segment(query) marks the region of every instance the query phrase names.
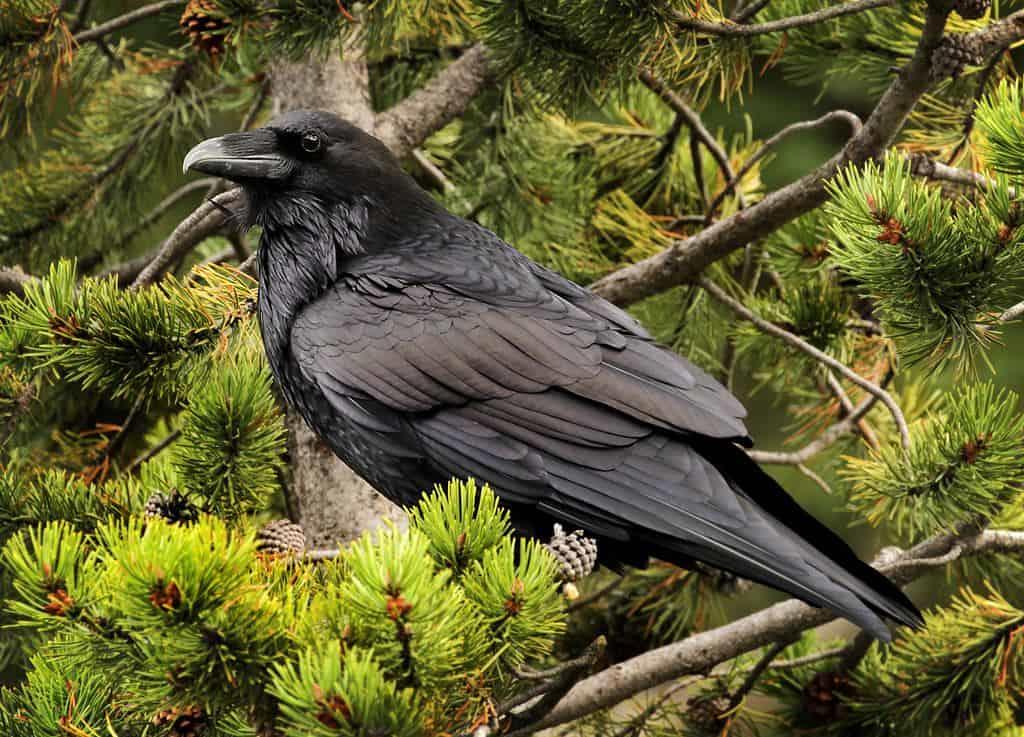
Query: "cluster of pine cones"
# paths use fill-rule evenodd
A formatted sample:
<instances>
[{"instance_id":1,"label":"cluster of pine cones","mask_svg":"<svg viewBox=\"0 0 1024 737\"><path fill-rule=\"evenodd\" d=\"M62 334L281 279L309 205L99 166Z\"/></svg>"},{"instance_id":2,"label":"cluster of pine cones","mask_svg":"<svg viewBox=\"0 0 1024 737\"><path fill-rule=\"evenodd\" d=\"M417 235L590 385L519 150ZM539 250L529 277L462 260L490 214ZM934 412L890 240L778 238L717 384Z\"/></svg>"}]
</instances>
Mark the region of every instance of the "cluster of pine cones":
<instances>
[{"instance_id":1,"label":"cluster of pine cones","mask_svg":"<svg viewBox=\"0 0 1024 737\"><path fill-rule=\"evenodd\" d=\"M230 25L229 19L219 12L217 5L213 0L189 0L179 21L179 25L194 47L214 59L223 55L225 48L225 33Z\"/></svg>"}]
</instances>

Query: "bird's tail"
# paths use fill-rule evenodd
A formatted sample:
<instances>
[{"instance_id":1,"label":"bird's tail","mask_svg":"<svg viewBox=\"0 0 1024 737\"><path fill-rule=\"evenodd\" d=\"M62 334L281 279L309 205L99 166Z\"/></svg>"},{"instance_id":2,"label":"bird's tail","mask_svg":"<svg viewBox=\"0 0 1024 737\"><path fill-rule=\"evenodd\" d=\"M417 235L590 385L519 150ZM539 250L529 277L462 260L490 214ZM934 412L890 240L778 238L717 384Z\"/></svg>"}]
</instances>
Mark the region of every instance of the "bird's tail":
<instances>
[{"instance_id":1,"label":"bird's tail","mask_svg":"<svg viewBox=\"0 0 1024 737\"><path fill-rule=\"evenodd\" d=\"M730 570L750 579L785 591L814 605L830 608L882 640L891 641L891 633L883 620L887 618L908 626L917 627L924 623L919 610L895 584L878 571L861 560L845 542L799 506L785 490L741 449L730 443L710 442L703 448L699 442L689 441L729 482L740 496L745 497L762 511L767 521L796 546L805 562L823 576L816 582L803 581L784 570L762 565L757 561L738 559L727 550L689 549L688 545L670 545L673 552Z\"/></svg>"}]
</instances>

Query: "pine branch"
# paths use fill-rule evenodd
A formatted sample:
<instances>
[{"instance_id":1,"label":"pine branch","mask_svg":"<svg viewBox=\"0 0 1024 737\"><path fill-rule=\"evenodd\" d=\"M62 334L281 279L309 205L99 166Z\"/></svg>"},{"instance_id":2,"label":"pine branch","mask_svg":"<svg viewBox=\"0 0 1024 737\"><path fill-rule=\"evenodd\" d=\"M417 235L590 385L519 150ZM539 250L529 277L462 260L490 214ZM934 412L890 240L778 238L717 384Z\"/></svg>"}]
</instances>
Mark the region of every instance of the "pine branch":
<instances>
[{"instance_id":1,"label":"pine branch","mask_svg":"<svg viewBox=\"0 0 1024 737\"><path fill-rule=\"evenodd\" d=\"M465 111L469 104L484 87L488 79L487 51L483 44L476 44L470 48L458 59L450 64L424 86L390 109L378 115L375 127L376 136L386 144L396 156L403 157L419 146L431 135L442 128Z\"/></svg>"},{"instance_id":2,"label":"pine branch","mask_svg":"<svg viewBox=\"0 0 1024 737\"><path fill-rule=\"evenodd\" d=\"M719 664L775 642L792 640L803 631L823 624L837 617L829 610L813 607L796 600L790 600L772 606L731 623L639 655L589 677L573 688L551 713L529 728L537 731L566 723L611 706L655 686L688 675L704 673ZM875 566L899 585L905 585L927 571L956 559L972 556L1019 553L1024 551L1024 532L1004 530L974 531L935 536L910 549L887 558L884 564L876 559ZM960 549L950 557L955 547Z\"/></svg>"},{"instance_id":3,"label":"pine branch","mask_svg":"<svg viewBox=\"0 0 1024 737\"><path fill-rule=\"evenodd\" d=\"M903 448L908 449L911 444L909 430L901 409L889 393L878 385L864 378L834 358L813 346L801 338L758 316L742 304L725 293L722 289L706 278L702 278L697 282L713 298L729 308L742 318L752 323L761 331L774 336L791 346L807 354L837 372L881 401L890 411L899 431Z\"/></svg>"},{"instance_id":4,"label":"pine branch","mask_svg":"<svg viewBox=\"0 0 1024 737\"><path fill-rule=\"evenodd\" d=\"M185 5L186 0L162 0L124 14L104 23L76 34L73 39L80 45L92 41L96 41L103 38L109 34L174 7Z\"/></svg>"},{"instance_id":5,"label":"pine branch","mask_svg":"<svg viewBox=\"0 0 1024 737\"><path fill-rule=\"evenodd\" d=\"M243 208L244 196L239 188L235 188L227 191L204 203L183 220L164 241L156 255L142 271L132 284L132 288L140 288L151 284L161 277L178 259L186 255L203 240L221 231L234 218L240 214Z\"/></svg>"},{"instance_id":6,"label":"pine branch","mask_svg":"<svg viewBox=\"0 0 1024 737\"><path fill-rule=\"evenodd\" d=\"M688 17L680 11L674 12L674 19L680 28L719 37L748 37L815 25L840 17L898 4L901 0L855 0L810 13L758 24L722 23L708 22Z\"/></svg>"},{"instance_id":7,"label":"pine branch","mask_svg":"<svg viewBox=\"0 0 1024 737\"><path fill-rule=\"evenodd\" d=\"M923 31L912 58L890 85L861 129L847 143L841 152L817 169L793 183L770 194L749 208L717 222L690 238L676 242L661 253L607 275L592 286L594 292L620 306L628 305L693 279L712 263L819 206L827 199L826 182L847 164L859 165L876 157L886 150L901 128L912 109L931 84L931 54L941 39L949 10L929 6Z\"/></svg>"}]
</instances>

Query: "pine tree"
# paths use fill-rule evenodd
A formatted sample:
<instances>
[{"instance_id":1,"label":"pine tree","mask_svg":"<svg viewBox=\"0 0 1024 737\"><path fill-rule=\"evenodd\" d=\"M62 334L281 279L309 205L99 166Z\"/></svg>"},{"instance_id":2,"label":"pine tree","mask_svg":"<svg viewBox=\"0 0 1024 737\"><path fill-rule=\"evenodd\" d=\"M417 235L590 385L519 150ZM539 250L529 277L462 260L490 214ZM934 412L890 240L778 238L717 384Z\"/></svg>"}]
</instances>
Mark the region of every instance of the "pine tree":
<instances>
[{"instance_id":1,"label":"pine tree","mask_svg":"<svg viewBox=\"0 0 1024 737\"><path fill-rule=\"evenodd\" d=\"M1024 15L1011 0L366 0L168 0L132 7L107 1L7 0L0 8L0 731L13 736L521 735L565 723L579 735L1022 735L1024 496L1024 425L1010 355L1024 307L1024 93L1017 67ZM707 566L597 572L571 583L591 554L586 534L565 527L552 542L515 540L495 494L470 478L431 490L401 521L349 536L352 482L283 408L268 375L254 313L256 232L238 233L239 195L225 182L180 175L181 156L205 135L257 126L288 106L329 107L373 131L448 209L491 228L528 255L631 310L660 341L718 375L785 431L785 448L750 452L817 514L860 525L862 543L880 548L875 564L901 584L926 579L911 595L928 607L925 627L884 646L843 630L814 631L834 615L791 601L766 607L748 582Z\"/></svg>"}]
</instances>

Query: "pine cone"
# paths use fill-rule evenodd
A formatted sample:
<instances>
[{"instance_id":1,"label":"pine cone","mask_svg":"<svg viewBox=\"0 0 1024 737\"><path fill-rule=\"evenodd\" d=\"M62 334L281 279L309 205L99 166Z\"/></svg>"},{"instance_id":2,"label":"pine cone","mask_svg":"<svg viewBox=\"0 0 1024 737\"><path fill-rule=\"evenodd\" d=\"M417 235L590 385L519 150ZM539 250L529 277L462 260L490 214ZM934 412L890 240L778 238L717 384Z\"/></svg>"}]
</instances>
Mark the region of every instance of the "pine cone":
<instances>
[{"instance_id":1,"label":"pine cone","mask_svg":"<svg viewBox=\"0 0 1024 737\"><path fill-rule=\"evenodd\" d=\"M686 719L694 726L701 730L710 734L719 734L722 730L725 721L724 714L729 708L729 699L723 696L717 696L704 694L693 697L687 701Z\"/></svg>"},{"instance_id":2,"label":"pine cone","mask_svg":"<svg viewBox=\"0 0 1024 737\"><path fill-rule=\"evenodd\" d=\"M160 517L172 524L189 525L197 521L199 512L197 508L189 502L187 498L175 489L167 493L156 492L148 500L145 506L145 516L150 517Z\"/></svg>"},{"instance_id":3,"label":"pine cone","mask_svg":"<svg viewBox=\"0 0 1024 737\"><path fill-rule=\"evenodd\" d=\"M697 561L694 567L698 572L705 576L717 592L729 596L746 591L751 587L751 582L732 573Z\"/></svg>"},{"instance_id":4,"label":"pine cone","mask_svg":"<svg viewBox=\"0 0 1024 737\"><path fill-rule=\"evenodd\" d=\"M954 9L963 19L970 20L978 19L984 16L991 4L991 0L956 0Z\"/></svg>"},{"instance_id":5,"label":"pine cone","mask_svg":"<svg viewBox=\"0 0 1024 737\"><path fill-rule=\"evenodd\" d=\"M213 58L220 56L224 51L224 33L230 26L229 20L219 13L216 2L212 0L189 0L179 21L179 25L194 47Z\"/></svg>"},{"instance_id":6,"label":"pine cone","mask_svg":"<svg viewBox=\"0 0 1024 737\"><path fill-rule=\"evenodd\" d=\"M208 724L208 717L200 706L192 706L190 707L172 707L159 712L151 719L154 725L168 728L168 733L174 737L201 737Z\"/></svg>"},{"instance_id":7,"label":"pine cone","mask_svg":"<svg viewBox=\"0 0 1024 737\"><path fill-rule=\"evenodd\" d=\"M264 525L258 533L256 538L257 548L260 552L273 554L300 553L305 550L306 542L304 532L301 526L285 519L279 519Z\"/></svg>"},{"instance_id":8,"label":"pine cone","mask_svg":"<svg viewBox=\"0 0 1024 737\"><path fill-rule=\"evenodd\" d=\"M804 713L816 724L832 724L844 717L845 707L841 697L850 695L854 692L849 678L845 673L826 671L817 673L805 687L803 691L802 705Z\"/></svg>"},{"instance_id":9,"label":"pine cone","mask_svg":"<svg viewBox=\"0 0 1024 737\"><path fill-rule=\"evenodd\" d=\"M932 53L931 77L935 80L941 80L949 77L958 78L967 66L981 64L984 60L983 50L981 42L967 34L948 34L942 38L939 44Z\"/></svg>"},{"instance_id":10,"label":"pine cone","mask_svg":"<svg viewBox=\"0 0 1024 737\"><path fill-rule=\"evenodd\" d=\"M546 544L547 548L560 564L562 580L568 582L577 581L590 574L595 569L597 558L597 545L596 540L586 537L583 531L579 530L566 534L560 524L555 524L552 539Z\"/></svg>"}]
</instances>

